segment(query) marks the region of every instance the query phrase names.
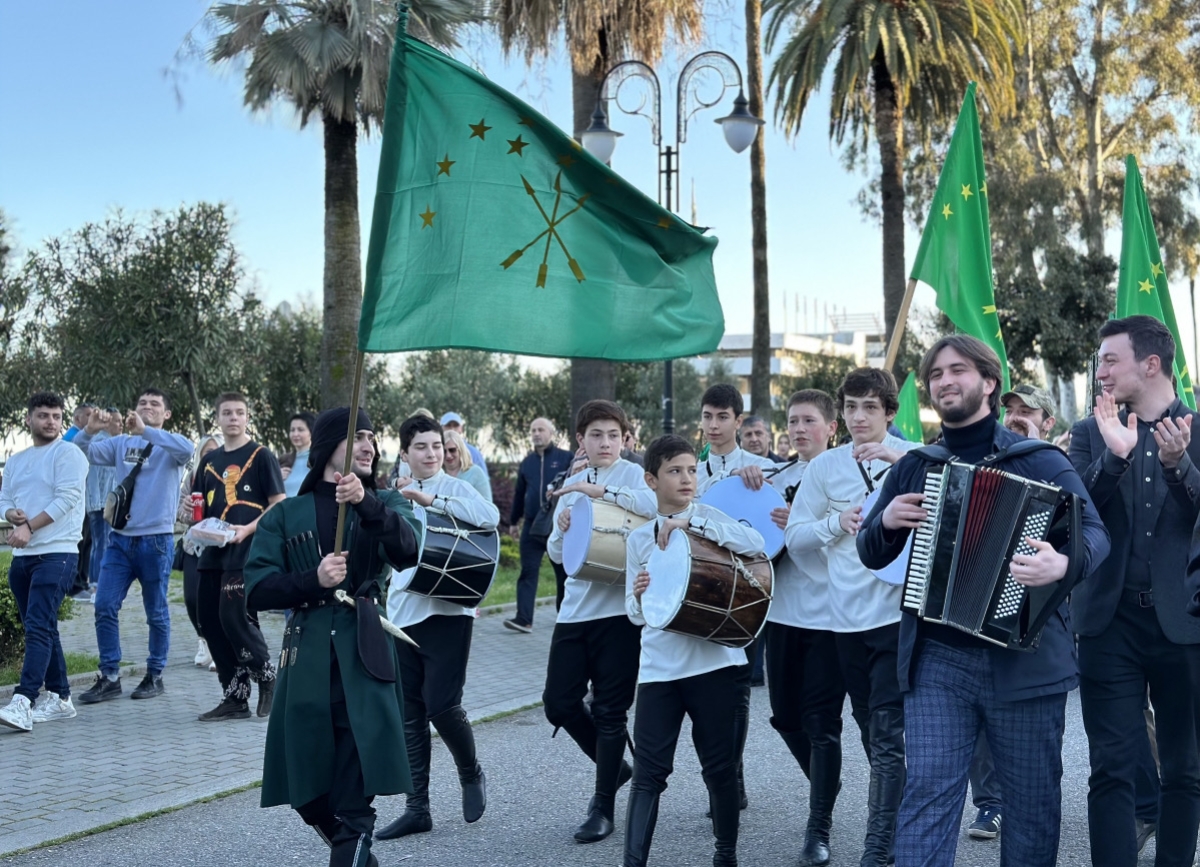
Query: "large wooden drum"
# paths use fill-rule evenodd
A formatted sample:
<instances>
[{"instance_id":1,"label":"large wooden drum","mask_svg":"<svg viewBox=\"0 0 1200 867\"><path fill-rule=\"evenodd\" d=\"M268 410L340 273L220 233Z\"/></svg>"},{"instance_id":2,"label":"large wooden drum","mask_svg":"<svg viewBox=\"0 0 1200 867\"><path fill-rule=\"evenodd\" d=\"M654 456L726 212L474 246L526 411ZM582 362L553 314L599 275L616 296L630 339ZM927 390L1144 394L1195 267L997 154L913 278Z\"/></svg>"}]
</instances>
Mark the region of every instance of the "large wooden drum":
<instances>
[{"instance_id":1,"label":"large wooden drum","mask_svg":"<svg viewBox=\"0 0 1200 867\"><path fill-rule=\"evenodd\" d=\"M580 498L570 507L570 524L563 538L563 567L569 577L609 585L625 583L626 543L629 533L650 520L627 511L619 506L599 499Z\"/></svg>"},{"instance_id":2,"label":"large wooden drum","mask_svg":"<svg viewBox=\"0 0 1200 867\"><path fill-rule=\"evenodd\" d=\"M498 568L500 544L498 530L484 530L456 519L443 511L413 505L414 514L422 523L418 566L409 574L407 582L399 589L418 595L438 599L467 608L477 606L488 593ZM394 573L393 580L399 580L399 573Z\"/></svg>"},{"instance_id":3,"label":"large wooden drum","mask_svg":"<svg viewBox=\"0 0 1200 867\"><path fill-rule=\"evenodd\" d=\"M665 550L656 547L649 559L646 569L650 575L650 583L641 600L643 614L648 626L706 640L729 647L742 648L753 642L765 624L772 596L773 567L766 557L742 557L696 534L674 529Z\"/></svg>"}]
</instances>

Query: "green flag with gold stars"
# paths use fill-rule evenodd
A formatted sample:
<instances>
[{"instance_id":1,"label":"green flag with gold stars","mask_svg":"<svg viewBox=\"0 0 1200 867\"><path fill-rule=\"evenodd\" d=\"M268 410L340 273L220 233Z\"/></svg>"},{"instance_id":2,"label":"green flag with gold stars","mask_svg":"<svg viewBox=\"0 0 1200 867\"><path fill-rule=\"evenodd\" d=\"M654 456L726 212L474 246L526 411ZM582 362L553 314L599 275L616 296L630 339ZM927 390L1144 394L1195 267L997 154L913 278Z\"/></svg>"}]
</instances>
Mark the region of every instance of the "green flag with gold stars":
<instances>
[{"instance_id":1,"label":"green flag with gold stars","mask_svg":"<svg viewBox=\"0 0 1200 867\"><path fill-rule=\"evenodd\" d=\"M1174 338L1176 349L1173 367L1179 397L1191 410L1197 408L1193 387L1179 334L1159 245L1135 157L1129 154L1126 158L1126 175L1123 206L1122 243L1116 302L1116 317L1121 318L1137 314L1149 315L1164 323Z\"/></svg>"},{"instance_id":2,"label":"green flag with gold stars","mask_svg":"<svg viewBox=\"0 0 1200 867\"><path fill-rule=\"evenodd\" d=\"M894 424L902 433L905 439L911 442L924 443L923 429L920 418L919 399L915 372L910 371L898 394L899 408L894 419Z\"/></svg>"},{"instance_id":3,"label":"green flag with gold stars","mask_svg":"<svg viewBox=\"0 0 1200 867\"><path fill-rule=\"evenodd\" d=\"M677 218L626 182L531 107L471 69L405 33L401 24L393 53L358 344L364 353L459 347L556 357L589 357L623 361L663 360L715 350L725 328L711 261L717 241Z\"/></svg>"},{"instance_id":4,"label":"green flag with gold stars","mask_svg":"<svg viewBox=\"0 0 1200 867\"><path fill-rule=\"evenodd\" d=\"M979 122L975 98L976 83L970 82L943 165L935 194L910 276L929 285L937 293L937 305L960 331L978 338L993 348L1000 357L1004 391L1009 388L1008 363L995 303L986 181Z\"/></svg>"}]
</instances>

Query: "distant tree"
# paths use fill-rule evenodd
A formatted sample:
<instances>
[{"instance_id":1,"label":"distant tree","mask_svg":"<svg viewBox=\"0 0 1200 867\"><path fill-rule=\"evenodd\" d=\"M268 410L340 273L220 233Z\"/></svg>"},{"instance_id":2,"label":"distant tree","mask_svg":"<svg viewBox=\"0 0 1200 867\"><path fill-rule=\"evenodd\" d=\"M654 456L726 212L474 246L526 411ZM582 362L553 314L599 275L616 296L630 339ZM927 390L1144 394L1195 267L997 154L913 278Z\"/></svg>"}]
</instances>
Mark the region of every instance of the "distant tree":
<instances>
[{"instance_id":1,"label":"distant tree","mask_svg":"<svg viewBox=\"0 0 1200 867\"><path fill-rule=\"evenodd\" d=\"M293 309L290 305L281 305L273 310L264 308L247 325L244 360L241 365L240 389L248 397L257 440L281 452L291 451L288 429L291 415L300 411L318 412L321 408L320 379L321 316L317 309L305 304Z\"/></svg>"}]
</instances>

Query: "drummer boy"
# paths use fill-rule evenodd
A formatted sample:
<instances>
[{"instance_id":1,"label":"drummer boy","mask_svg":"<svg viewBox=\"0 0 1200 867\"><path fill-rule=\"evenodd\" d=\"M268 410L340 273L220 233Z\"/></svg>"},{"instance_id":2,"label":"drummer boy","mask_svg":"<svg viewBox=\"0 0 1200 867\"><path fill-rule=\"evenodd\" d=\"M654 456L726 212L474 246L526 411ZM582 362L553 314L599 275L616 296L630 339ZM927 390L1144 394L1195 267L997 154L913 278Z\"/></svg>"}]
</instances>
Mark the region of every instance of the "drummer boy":
<instances>
[{"instance_id":1,"label":"drummer boy","mask_svg":"<svg viewBox=\"0 0 1200 867\"><path fill-rule=\"evenodd\" d=\"M773 460L750 453L739 446L737 436L743 420L744 404L740 391L729 383L718 383L707 388L702 397L701 426L709 446L709 454L698 466L698 494L703 494L715 483L731 476L739 476L750 490L759 490L764 485L764 471L775 467Z\"/></svg>"},{"instance_id":2,"label":"drummer boy","mask_svg":"<svg viewBox=\"0 0 1200 867\"><path fill-rule=\"evenodd\" d=\"M627 735L627 718L636 690L640 629L626 618L623 584L611 585L568 577L552 638L543 700L546 717L556 730L561 727L595 764L595 788L586 819L573 836L578 843L593 843L604 839L612 833L616 791L632 774L624 758ZM592 400L580 407L576 422L576 438L586 460L556 493L555 525L546 548L554 563L563 563L564 535L571 525L572 507L582 499L602 500L647 519L657 511L654 495L646 485L642 468L620 457L629 423L623 408L609 400ZM584 701L590 681L594 695L590 711ZM609 564L623 571L623 549L620 562ZM590 538L576 531L571 540Z\"/></svg>"},{"instance_id":3,"label":"drummer boy","mask_svg":"<svg viewBox=\"0 0 1200 867\"><path fill-rule=\"evenodd\" d=\"M647 862L657 818L661 792L666 788L684 715L691 719L693 740L709 792L715 840L714 867L735 865L740 812L737 773L740 752L738 710L745 702L749 687L743 670L747 663L745 652L693 637L646 626L642 630L634 736L637 754L627 812L624 867L640 867ZM645 480L657 497L657 519L634 530L627 540L625 608L632 623L645 625L643 601L650 597L670 598L674 580L688 581L686 575L655 578L646 567L655 548L665 550L674 530L697 534L741 556L760 556L764 545L760 533L701 503L692 502L697 489L697 461L691 444L678 435L665 435L653 441L645 453Z\"/></svg>"},{"instance_id":4,"label":"drummer boy","mask_svg":"<svg viewBox=\"0 0 1200 867\"><path fill-rule=\"evenodd\" d=\"M486 807L486 778L477 760L472 727L461 703L476 610L442 600L405 591L415 569L392 576L387 603L388 619L405 630L418 646L396 642L405 707L405 738L414 790L407 798L406 812L376 833L376 839L386 840L432 830L428 796L431 752L430 723L434 726L455 761L462 790L463 817L468 824L480 819ZM444 440L442 427L431 418L417 414L400 424L401 459L409 465L411 477L399 492L413 504L443 512L455 520L483 530L495 530L499 520L498 508L484 499L472 485L443 472Z\"/></svg>"}]
</instances>

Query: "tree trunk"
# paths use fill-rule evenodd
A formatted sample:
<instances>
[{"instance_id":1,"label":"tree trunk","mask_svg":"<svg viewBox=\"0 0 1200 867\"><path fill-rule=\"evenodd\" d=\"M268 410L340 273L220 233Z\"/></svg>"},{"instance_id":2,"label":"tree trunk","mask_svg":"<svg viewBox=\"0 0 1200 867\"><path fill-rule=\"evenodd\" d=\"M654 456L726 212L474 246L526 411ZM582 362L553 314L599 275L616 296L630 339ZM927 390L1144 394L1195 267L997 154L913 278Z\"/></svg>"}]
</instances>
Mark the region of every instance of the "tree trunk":
<instances>
[{"instance_id":1,"label":"tree trunk","mask_svg":"<svg viewBox=\"0 0 1200 867\"><path fill-rule=\"evenodd\" d=\"M586 401L594 399L615 399L615 366L613 362L600 359L575 358L571 360L571 430L579 409ZM588 127L599 96L599 89L609 66L606 31L602 29L594 34L600 45L599 59L589 70L572 69L573 120L576 137Z\"/></svg>"},{"instance_id":2,"label":"tree trunk","mask_svg":"<svg viewBox=\"0 0 1200 867\"><path fill-rule=\"evenodd\" d=\"M1061 415L1060 420L1071 426L1078 420L1078 404L1074 376L1069 376L1059 377L1061 397L1060 401Z\"/></svg>"},{"instance_id":3,"label":"tree trunk","mask_svg":"<svg viewBox=\"0 0 1200 867\"><path fill-rule=\"evenodd\" d=\"M876 134L881 165L881 200L883 251L883 282L885 327L889 341L896 324L906 287L904 237L904 152L902 110L894 84L881 49L874 56L872 64Z\"/></svg>"},{"instance_id":4,"label":"tree trunk","mask_svg":"<svg viewBox=\"0 0 1200 867\"><path fill-rule=\"evenodd\" d=\"M1091 55L1094 61L1094 67L1090 93L1080 93L1084 106L1086 176L1085 183L1085 206L1081 215L1081 233L1089 255L1098 257L1104 255L1103 202L1102 198L1103 170L1102 160L1103 142L1102 127L1107 78L1106 57L1108 51L1104 31L1104 23L1107 16L1105 2L1098 2L1091 10L1094 31Z\"/></svg>"},{"instance_id":5,"label":"tree trunk","mask_svg":"<svg viewBox=\"0 0 1200 867\"><path fill-rule=\"evenodd\" d=\"M358 132L355 124L327 117L323 118L325 157L325 219L324 230L325 252L323 288L323 328L321 348L321 400L323 409L350 404L357 349L357 335L362 296L360 224L358 206L356 145Z\"/></svg>"},{"instance_id":6,"label":"tree trunk","mask_svg":"<svg viewBox=\"0 0 1200 867\"><path fill-rule=\"evenodd\" d=\"M751 412L763 417L770 429L772 415L771 395L770 340L771 331L767 249L767 225L765 175L765 136L760 132L753 141L750 151L753 284L753 320L751 386ZM749 111L757 117L764 117L762 36L761 32L762 0L746 0L747 76Z\"/></svg>"},{"instance_id":7,"label":"tree trunk","mask_svg":"<svg viewBox=\"0 0 1200 867\"><path fill-rule=\"evenodd\" d=\"M194 422L199 438L203 438L207 433L207 426L203 416L203 412L194 383L194 378L190 370L181 371L181 377L184 381L187 391L191 408L194 415Z\"/></svg>"}]
</instances>

